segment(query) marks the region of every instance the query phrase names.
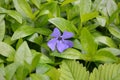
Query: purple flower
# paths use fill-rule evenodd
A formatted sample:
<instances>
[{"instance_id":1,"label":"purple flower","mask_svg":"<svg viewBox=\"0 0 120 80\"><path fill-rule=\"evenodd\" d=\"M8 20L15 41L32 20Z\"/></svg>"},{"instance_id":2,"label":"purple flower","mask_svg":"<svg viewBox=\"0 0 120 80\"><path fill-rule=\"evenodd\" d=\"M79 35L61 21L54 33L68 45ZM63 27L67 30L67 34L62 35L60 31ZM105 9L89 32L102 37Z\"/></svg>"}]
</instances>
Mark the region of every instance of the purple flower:
<instances>
[{"instance_id":1,"label":"purple flower","mask_svg":"<svg viewBox=\"0 0 120 80\"><path fill-rule=\"evenodd\" d=\"M68 48L74 47L73 46L73 45L72 41L66 39L72 38L70 37L73 37L73 33L65 31L64 31L62 36L58 28L55 28L52 34L50 35L53 37L50 41L49 40L47 44L52 51L56 50L56 49L60 52L62 52Z\"/></svg>"}]
</instances>

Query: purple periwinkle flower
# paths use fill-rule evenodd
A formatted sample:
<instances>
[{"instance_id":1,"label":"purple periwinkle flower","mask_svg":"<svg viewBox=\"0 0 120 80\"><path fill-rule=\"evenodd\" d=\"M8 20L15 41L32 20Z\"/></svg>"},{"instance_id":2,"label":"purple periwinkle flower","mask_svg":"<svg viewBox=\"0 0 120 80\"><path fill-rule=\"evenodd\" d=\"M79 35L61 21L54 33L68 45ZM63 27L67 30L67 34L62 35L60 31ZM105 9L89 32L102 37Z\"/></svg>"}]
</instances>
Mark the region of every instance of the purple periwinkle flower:
<instances>
[{"instance_id":1,"label":"purple periwinkle flower","mask_svg":"<svg viewBox=\"0 0 120 80\"><path fill-rule=\"evenodd\" d=\"M56 49L60 52L62 52L68 48L74 47L73 46L73 42L69 40L66 39L68 39L72 37L73 37L73 33L65 31L64 31L62 36L61 33L58 28L55 28L52 34L50 35L53 37L50 41L49 40L47 44L52 51L56 50Z\"/></svg>"}]
</instances>

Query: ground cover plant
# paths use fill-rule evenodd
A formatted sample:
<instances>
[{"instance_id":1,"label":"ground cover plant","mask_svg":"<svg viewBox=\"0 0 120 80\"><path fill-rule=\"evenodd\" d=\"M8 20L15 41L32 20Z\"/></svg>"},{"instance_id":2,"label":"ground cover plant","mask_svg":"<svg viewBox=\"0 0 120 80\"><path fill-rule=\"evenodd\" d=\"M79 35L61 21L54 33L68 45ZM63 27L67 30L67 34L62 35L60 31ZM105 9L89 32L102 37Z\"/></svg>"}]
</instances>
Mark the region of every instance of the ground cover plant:
<instances>
[{"instance_id":1,"label":"ground cover plant","mask_svg":"<svg viewBox=\"0 0 120 80\"><path fill-rule=\"evenodd\" d=\"M0 0L0 80L120 80L120 40L120 4L119 0Z\"/></svg>"}]
</instances>

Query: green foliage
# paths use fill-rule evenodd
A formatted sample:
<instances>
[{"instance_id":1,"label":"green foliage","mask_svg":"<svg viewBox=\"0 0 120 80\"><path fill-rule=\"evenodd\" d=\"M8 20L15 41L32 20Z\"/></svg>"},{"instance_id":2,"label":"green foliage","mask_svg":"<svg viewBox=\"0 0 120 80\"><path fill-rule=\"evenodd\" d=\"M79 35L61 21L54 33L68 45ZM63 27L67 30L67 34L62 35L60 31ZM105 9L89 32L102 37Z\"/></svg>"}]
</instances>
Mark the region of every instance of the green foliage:
<instances>
[{"instance_id":1,"label":"green foliage","mask_svg":"<svg viewBox=\"0 0 120 80\"><path fill-rule=\"evenodd\" d=\"M120 62L120 4L120 0L0 0L0 80L120 80L120 74L119 70ZM53 51L47 45L48 41L52 39L51 34L56 26L60 30L61 34L65 31L71 32L75 35L70 39L73 43L73 47L67 49L63 52L59 53L57 50Z\"/></svg>"}]
</instances>

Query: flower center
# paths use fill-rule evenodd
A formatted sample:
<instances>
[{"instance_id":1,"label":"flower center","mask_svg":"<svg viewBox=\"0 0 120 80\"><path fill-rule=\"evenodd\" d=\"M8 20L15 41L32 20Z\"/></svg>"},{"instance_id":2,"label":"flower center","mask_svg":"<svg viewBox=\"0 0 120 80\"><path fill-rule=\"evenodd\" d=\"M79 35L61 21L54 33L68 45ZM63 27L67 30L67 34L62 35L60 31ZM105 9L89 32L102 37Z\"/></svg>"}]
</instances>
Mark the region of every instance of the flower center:
<instances>
[{"instance_id":1,"label":"flower center","mask_svg":"<svg viewBox=\"0 0 120 80\"><path fill-rule=\"evenodd\" d=\"M62 39L61 35L59 38L58 36L58 40L62 40Z\"/></svg>"}]
</instances>

